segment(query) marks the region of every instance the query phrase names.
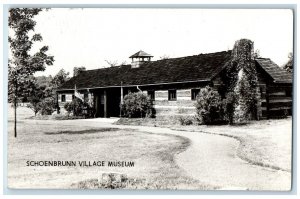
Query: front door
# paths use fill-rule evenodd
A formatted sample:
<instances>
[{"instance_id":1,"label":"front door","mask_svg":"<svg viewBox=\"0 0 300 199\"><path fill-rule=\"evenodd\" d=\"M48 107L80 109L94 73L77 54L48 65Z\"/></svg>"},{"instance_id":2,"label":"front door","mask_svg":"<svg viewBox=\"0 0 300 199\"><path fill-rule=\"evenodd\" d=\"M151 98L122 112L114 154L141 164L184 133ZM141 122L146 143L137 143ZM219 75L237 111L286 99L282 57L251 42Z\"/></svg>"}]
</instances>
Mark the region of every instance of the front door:
<instances>
[{"instance_id":1,"label":"front door","mask_svg":"<svg viewBox=\"0 0 300 199\"><path fill-rule=\"evenodd\" d=\"M98 92L100 93L95 94L95 117L104 117L104 96L103 92Z\"/></svg>"}]
</instances>

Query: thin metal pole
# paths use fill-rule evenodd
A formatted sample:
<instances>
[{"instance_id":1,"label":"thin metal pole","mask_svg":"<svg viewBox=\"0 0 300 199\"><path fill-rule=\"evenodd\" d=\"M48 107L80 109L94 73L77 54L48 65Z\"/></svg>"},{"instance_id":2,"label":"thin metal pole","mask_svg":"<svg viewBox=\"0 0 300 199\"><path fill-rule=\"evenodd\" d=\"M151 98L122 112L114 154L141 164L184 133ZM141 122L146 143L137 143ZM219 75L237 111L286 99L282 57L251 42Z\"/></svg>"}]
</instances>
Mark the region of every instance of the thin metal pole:
<instances>
[{"instance_id":1,"label":"thin metal pole","mask_svg":"<svg viewBox=\"0 0 300 199\"><path fill-rule=\"evenodd\" d=\"M122 109L123 97L123 93L122 80L121 83L121 89L120 93L121 91L120 102L120 119L122 116Z\"/></svg>"}]
</instances>

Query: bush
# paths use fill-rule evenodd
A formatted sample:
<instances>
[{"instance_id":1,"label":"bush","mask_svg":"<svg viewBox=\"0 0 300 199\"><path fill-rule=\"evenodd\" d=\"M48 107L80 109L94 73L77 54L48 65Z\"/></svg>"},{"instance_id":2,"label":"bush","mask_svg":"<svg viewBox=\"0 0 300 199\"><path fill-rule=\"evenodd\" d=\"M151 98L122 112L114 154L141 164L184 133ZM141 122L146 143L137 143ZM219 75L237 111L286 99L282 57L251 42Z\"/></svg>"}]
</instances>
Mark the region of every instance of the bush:
<instances>
[{"instance_id":1,"label":"bush","mask_svg":"<svg viewBox=\"0 0 300 199\"><path fill-rule=\"evenodd\" d=\"M180 116L178 119L180 123L180 125L192 125L194 122L194 117L192 116Z\"/></svg>"},{"instance_id":2,"label":"bush","mask_svg":"<svg viewBox=\"0 0 300 199\"><path fill-rule=\"evenodd\" d=\"M41 115L51 115L55 110L55 99L51 97L46 97L48 98L44 98L41 102L37 103L37 108L39 111Z\"/></svg>"},{"instance_id":3,"label":"bush","mask_svg":"<svg viewBox=\"0 0 300 199\"><path fill-rule=\"evenodd\" d=\"M67 102L64 106L65 110L68 112L69 116L71 112L73 115L74 116L81 116L85 114L84 111L85 109L86 111L89 107L89 106L86 102L82 102L80 99L76 98L75 98L71 101L73 102Z\"/></svg>"},{"instance_id":4,"label":"bush","mask_svg":"<svg viewBox=\"0 0 300 199\"><path fill-rule=\"evenodd\" d=\"M221 98L217 91L214 91L211 87L207 86L206 87L201 89L199 95L198 93L196 104L195 103L196 109L196 117L197 121L201 124L216 124L222 122L224 122L224 111L223 111Z\"/></svg>"},{"instance_id":5,"label":"bush","mask_svg":"<svg viewBox=\"0 0 300 199\"><path fill-rule=\"evenodd\" d=\"M41 109L40 99L38 98L31 98L29 103L27 104L27 108L28 108L32 109L35 115L36 117L36 115Z\"/></svg>"},{"instance_id":6,"label":"bush","mask_svg":"<svg viewBox=\"0 0 300 199\"><path fill-rule=\"evenodd\" d=\"M123 103L121 106L121 108L123 116L131 118L144 117L154 117L155 115L155 109L153 108L153 104L151 99L145 94L141 93L143 92L139 92L137 93L131 93L127 94L124 98Z\"/></svg>"}]
</instances>

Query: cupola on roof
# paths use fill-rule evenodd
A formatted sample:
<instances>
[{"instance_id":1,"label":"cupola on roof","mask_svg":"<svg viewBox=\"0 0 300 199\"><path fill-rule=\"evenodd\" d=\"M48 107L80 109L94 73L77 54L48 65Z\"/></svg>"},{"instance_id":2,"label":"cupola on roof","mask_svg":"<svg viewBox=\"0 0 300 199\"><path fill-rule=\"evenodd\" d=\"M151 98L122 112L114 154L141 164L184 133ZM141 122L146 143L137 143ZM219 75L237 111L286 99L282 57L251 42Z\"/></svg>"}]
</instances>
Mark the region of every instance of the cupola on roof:
<instances>
[{"instance_id":1,"label":"cupola on roof","mask_svg":"<svg viewBox=\"0 0 300 199\"><path fill-rule=\"evenodd\" d=\"M142 58L145 57L143 58L148 57L153 57L153 56L141 50L136 53L130 56L129 58Z\"/></svg>"}]
</instances>

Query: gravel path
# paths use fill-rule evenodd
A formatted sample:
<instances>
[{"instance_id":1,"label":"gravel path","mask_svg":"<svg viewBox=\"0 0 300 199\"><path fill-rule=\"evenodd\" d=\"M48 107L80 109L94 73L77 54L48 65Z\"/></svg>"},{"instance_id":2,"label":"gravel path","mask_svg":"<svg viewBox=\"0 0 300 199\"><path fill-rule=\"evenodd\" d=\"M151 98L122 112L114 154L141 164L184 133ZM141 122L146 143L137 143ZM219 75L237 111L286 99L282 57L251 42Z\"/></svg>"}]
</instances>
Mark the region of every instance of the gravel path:
<instances>
[{"instance_id":1,"label":"gravel path","mask_svg":"<svg viewBox=\"0 0 300 199\"><path fill-rule=\"evenodd\" d=\"M96 127L111 127L137 129L141 131L162 134L170 134L182 136L189 138L192 142L191 146L188 147L186 151L176 155L175 159L177 164L191 177L205 183L218 186L225 190L262 190L266 191L271 190L281 190L283 191L290 190L291 186L291 173L249 164L249 163L240 159L236 154L239 142L233 138L223 136L207 134L199 132L189 132L177 131L165 128L137 126L114 125L111 123L115 120L104 120L95 119L88 122L83 120L76 120L76 122L70 120L66 121L60 121L66 124L72 124Z\"/></svg>"}]
</instances>

